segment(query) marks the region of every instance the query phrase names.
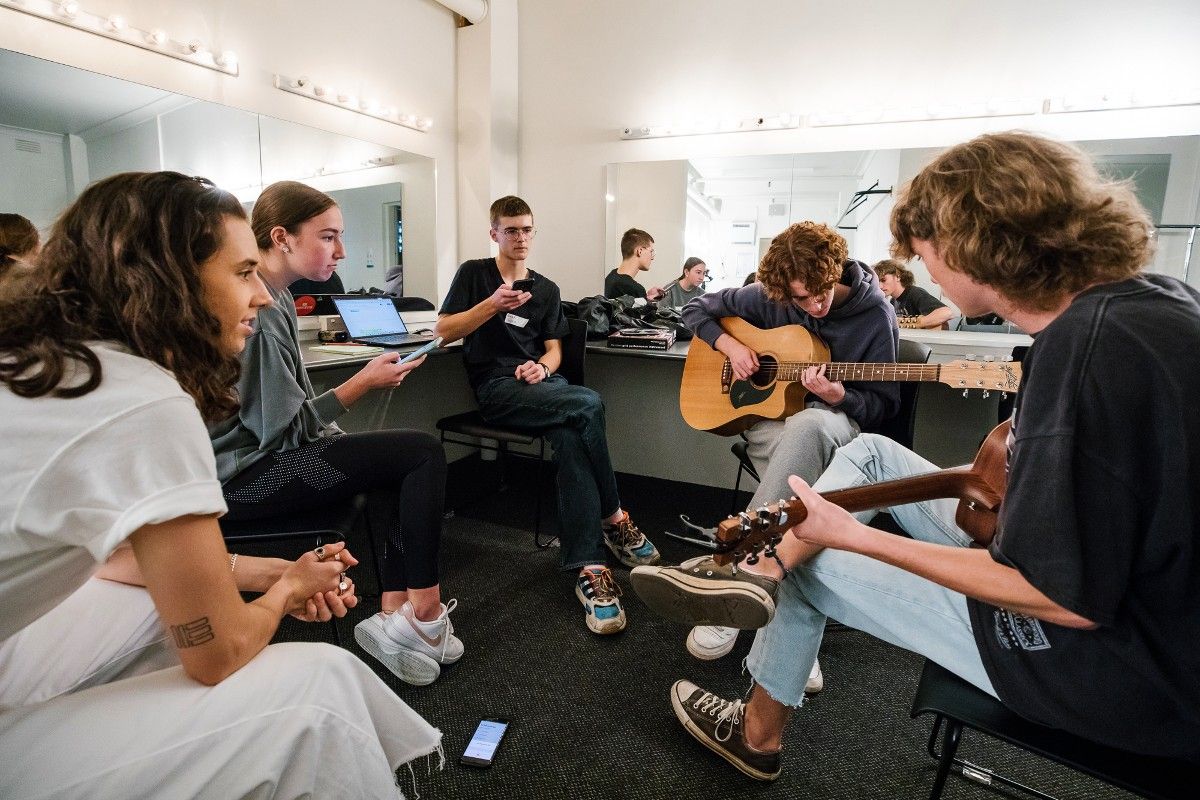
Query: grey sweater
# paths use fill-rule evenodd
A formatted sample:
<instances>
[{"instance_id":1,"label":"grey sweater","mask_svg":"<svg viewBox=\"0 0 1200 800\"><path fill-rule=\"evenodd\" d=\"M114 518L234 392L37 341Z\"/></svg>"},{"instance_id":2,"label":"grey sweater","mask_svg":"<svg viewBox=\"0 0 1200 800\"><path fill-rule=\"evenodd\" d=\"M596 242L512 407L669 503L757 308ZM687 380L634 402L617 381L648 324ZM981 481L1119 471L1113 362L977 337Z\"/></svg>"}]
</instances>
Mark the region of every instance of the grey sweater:
<instances>
[{"instance_id":1,"label":"grey sweater","mask_svg":"<svg viewBox=\"0 0 1200 800\"><path fill-rule=\"evenodd\" d=\"M292 295L285 289L279 292L268 286L275 304L259 312L254 333L247 340L241 356L242 371L237 387L240 404L239 414L209 427L219 480L224 483L271 452L291 450L326 435L342 433L333 422L347 411L331 390L316 397L303 363L298 342L298 324Z\"/></svg>"},{"instance_id":2,"label":"grey sweater","mask_svg":"<svg viewBox=\"0 0 1200 800\"><path fill-rule=\"evenodd\" d=\"M894 311L889 301L879 288L874 272L859 261L850 260L844 263L841 283L850 288L850 295L845 302L820 319L814 318L789 302L775 302L768 299L761 283L706 294L689 302L682 311L683 322L710 346L724 332L718 321L725 317L738 317L761 329L800 325L821 338L830 349L831 362L895 363L898 349L898 329ZM845 399L836 407L856 421L863 430L871 430L896 413L899 407L899 389L896 383L866 382L844 382Z\"/></svg>"},{"instance_id":3,"label":"grey sweater","mask_svg":"<svg viewBox=\"0 0 1200 800\"><path fill-rule=\"evenodd\" d=\"M677 280L665 287L665 295L663 299L659 301L659 305L666 305L675 308L681 308L693 299L702 295L706 292L701 286L697 286L691 290L684 290L681 286L678 280Z\"/></svg>"}]
</instances>

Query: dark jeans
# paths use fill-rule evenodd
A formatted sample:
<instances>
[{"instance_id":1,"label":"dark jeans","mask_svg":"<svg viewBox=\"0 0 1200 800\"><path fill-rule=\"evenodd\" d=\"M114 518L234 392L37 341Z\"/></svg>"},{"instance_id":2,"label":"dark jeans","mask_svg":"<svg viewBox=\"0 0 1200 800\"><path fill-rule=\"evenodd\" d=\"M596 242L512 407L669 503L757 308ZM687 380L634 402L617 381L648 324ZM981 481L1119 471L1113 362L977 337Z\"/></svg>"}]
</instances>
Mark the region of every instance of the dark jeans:
<instances>
[{"instance_id":1,"label":"dark jeans","mask_svg":"<svg viewBox=\"0 0 1200 800\"><path fill-rule=\"evenodd\" d=\"M289 451L272 453L234 476L222 487L232 521L295 513L366 493L368 518L373 536L383 539L382 592L428 588L438 583L438 556L444 500L446 465L444 451L438 438L412 430L388 430L330 436Z\"/></svg>"},{"instance_id":2,"label":"dark jeans","mask_svg":"<svg viewBox=\"0 0 1200 800\"><path fill-rule=\"evenodd\" d=\"M557 498L561 547L561 566L566 571L590 564L605 563L606 554L602 539L601 520L615 513L620 503L606 438L604 405L599 395L587 387L572 385L558 374L532 386L514 378L495 378L481 385L476 392L482 415L492 423L533 428L549 428L544 434L552 446L557 467Z\"/></svg>"}]
</instances>

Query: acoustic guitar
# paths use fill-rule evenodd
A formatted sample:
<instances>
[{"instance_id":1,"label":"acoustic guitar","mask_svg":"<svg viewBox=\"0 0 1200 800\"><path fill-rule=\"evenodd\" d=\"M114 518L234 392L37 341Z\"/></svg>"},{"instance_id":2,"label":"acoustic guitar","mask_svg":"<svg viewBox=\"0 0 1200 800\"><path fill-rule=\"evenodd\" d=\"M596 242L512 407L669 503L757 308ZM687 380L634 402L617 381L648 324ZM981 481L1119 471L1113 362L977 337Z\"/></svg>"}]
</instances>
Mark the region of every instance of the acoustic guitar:
<instances>
[{"instance_id":1,"label":"acoustic guitar","mask_svg":"<svg viewBox=\"0 0 1200 800\"><path fill-rule=\"evenodd\" d=\"M693 339L685 362L680 391L680 409L684 420L693 428L723 435L734 435L765 419L783 419L803 408L807 392L799 380L804 368L825 363L828 380L866 382L938 382L962 390L982 389L985 398L989 391L1016 392L1020 381L1019 362L958 360L943 364L829 362L829 347L802 326L794 325L762 330L734 316L720 319L720 327L757 353L760 369L747 380L735 379L729 359L699 338Z\"/></svg>"},{"instance_id":2,"label":"acoustic guitar","mask_svg":"<svg viewBox=\"0 0 1200 800\"><path fill-rule=\"evenodd\" d=\"M973 464L911 477L822 493L823 498L850 512L883 509L904 504L942 498L959 498L955 521L978 546L986 546L994 537L1000 507L1007 485L1007 442L1011 422L1006 421L992 430L981 447ZM717 526L715 562L722 565L748 558L753 562L763 549L769 557L788 530L806 519L808 510L800 500L794 498L728 518Z\"/></svg>"}]
</instances>

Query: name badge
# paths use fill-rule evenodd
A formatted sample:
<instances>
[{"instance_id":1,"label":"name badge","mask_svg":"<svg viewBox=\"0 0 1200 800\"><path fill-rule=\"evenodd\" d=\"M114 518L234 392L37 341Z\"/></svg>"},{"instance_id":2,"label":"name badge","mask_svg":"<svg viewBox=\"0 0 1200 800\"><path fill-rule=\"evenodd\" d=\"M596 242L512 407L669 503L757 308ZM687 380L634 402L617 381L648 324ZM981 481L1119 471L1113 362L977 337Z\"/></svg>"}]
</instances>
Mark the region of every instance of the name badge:
<instances>
[{"instance_id":1,"label":"name badge","mask_svg":"<svg viewBox=\"0 0 1200 800\"><path fill-rule=\"evenodd\" d=\"M529 320L526 318L520 317L512 313L508 313L505 317L505 323L519 328L523 328L527 325Z\"/></svg>"}]
</instances>

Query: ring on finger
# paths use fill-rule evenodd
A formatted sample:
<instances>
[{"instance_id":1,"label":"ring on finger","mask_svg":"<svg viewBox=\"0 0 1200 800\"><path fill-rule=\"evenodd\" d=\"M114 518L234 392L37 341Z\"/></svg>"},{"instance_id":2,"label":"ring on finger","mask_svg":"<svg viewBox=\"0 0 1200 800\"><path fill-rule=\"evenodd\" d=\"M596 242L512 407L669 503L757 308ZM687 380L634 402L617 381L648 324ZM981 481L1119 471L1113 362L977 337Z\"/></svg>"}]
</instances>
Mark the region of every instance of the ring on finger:
<instances>
[{"instance_id":1,"label":"ring on finger","mask_svg":"<svg viewBox=\"0 0 1200 800\"><path fill-rule=\"evenodd\" d=\"M325 546L317 546L313 551L316 557L319 561L325 558Z\"/></svg>"}]
</instances>

